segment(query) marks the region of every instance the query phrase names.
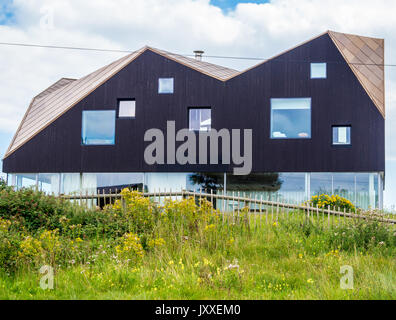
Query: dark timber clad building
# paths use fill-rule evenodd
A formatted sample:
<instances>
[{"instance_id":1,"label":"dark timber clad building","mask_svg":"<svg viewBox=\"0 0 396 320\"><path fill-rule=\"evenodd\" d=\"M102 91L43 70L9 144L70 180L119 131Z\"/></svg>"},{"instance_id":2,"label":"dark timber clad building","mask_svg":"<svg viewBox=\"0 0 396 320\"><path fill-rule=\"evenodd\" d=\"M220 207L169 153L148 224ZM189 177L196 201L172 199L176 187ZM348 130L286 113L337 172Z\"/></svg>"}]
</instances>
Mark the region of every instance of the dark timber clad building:
<instances>
[{"instance_id":1,"label":"dark timber clad building","mask_svg":"<svg viewBox=\"0 0 396 320\"><path fill-rule=\"evenodd\" d=\"M143 48L116 61L78 80L63 78L38 95L34 97L4 157L2 170L7 173L8 183L20 187L34 185L43 190L56 193L91 192L126 186L137 187L149 190L211 188L216 191L256 193L265 197L300 202L315 194L338 194L348 198L362 207L382 207L385 162L384 131L385 102L384 97L384 40L328 31L313 39L242 72L148 47ZM149 143L144 141L144 133L151 128L158 128L166 132L167 121L175 121L176 130L187 128L196 131L206 131L212 129L253 129L252 173L246 176L233 175L233 166L228 164L162 164L148 165L144 160L143 153Z\"/></svg>"}]
</instances>

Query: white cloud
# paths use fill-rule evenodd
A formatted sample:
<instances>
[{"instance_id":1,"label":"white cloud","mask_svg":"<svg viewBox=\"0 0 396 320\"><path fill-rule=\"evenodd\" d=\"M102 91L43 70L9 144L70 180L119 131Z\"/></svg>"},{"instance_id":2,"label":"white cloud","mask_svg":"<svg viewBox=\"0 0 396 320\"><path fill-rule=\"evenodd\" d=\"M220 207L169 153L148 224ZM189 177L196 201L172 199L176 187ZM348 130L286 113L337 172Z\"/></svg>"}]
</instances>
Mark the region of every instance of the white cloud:
<instances>
[{"instance_id":1,"label":"white cloud","mask_svg":"<svg viewBox=\"0 0 396 320\"><path fill-rule=\"evenodd\" d=\"M327 30L332 30L386 38L386 62L396 64L396 58L391 57L396 48L395 21L396 0L334 0L330 1L314 0L275 0L265 4L239 3L235 10L225 13L217 7L210 5L209 0L93 0L89 1L73 0L14 0L15 24L8 26L0 26L0 38L2 42L18 42L87 47L126 49L137 49L146 44L180 53L190 53L195 49L202 49L212 55L269 57ZM0 132L14 132L32 97L61 77L80 77L123 55L121 54L10 47L0 46ZM390 125L389 119L396 122L395 99L392 89L396 89L396 68L387 68L387 158L392 159L396 157L396 148L391 143L396 136L396 126ZM255 61L219 60L213 62L240 69L253 65ZM53 28L43 28L44 16L53 11Z\"/></svg>"}]
</instances>

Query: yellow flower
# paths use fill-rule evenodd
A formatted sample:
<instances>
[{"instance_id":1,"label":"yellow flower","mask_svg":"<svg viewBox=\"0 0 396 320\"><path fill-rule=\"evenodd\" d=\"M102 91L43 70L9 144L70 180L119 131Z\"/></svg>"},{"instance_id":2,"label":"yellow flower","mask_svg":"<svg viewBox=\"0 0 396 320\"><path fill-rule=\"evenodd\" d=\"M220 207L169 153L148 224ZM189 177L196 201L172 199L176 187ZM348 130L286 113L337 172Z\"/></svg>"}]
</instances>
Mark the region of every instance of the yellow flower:
<instances>
[{"instance_id":1,"label":"yellow flower","mask_svg":"<svg viewBox=\"0 0 396 320\"><path fill-rule=\"evenodd\" d=\"M307 283L311 284L315 281L313 279L309 278L307 281Z\"/></svg>"}]
</instances>

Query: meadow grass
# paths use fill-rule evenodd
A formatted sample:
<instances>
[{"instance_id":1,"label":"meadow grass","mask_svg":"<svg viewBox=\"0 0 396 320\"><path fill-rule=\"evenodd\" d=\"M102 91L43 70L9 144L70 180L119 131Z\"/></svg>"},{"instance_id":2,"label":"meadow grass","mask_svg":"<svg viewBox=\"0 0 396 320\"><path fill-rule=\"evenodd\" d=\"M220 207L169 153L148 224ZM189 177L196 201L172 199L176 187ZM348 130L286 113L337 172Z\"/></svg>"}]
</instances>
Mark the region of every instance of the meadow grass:
<instances>
[{"instance_id":1,"label":"meadow grass","mask_svg":"<svg viewBox=\"0 0 396 320\"><path fill-rule=\"evenodd\" d=\"M156 225L154 233L163 236L165 243L145 252L143 256L124 259L115 253L113 240L99 236L84 241L86 257L78 262L63 263L56 266L53 290L42 290L39 283L41 276L38 265L22 267L14 272L0 271L0 299L396 299L396 251L394 245L382 244L375 239L363 245L347 240L339 242L334 240L348 223L337 220L331 228L322 220L311 223L307 221L304 214L291 217L278 217L277 221L257 216L247 222L218 221L217 225L198 231L196 236L186 234L183 226L165 224ZM344 291L340 286L340 266L351 265L354 271L354 289Z\"/></svg>"}]
</instances>

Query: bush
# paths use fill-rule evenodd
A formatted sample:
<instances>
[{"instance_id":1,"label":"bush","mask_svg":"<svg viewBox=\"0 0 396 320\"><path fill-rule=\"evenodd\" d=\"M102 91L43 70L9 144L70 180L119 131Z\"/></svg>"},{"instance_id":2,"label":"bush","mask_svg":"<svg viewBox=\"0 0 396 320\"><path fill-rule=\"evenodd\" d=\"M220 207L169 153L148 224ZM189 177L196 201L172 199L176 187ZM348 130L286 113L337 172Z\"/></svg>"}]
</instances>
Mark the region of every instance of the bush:
<instances>
[{"instance_id":1,"label":"bush","mask_svg":"<svg viewBox=\"0 0 396 320\"><path fill-rule=\"evenodd\" d=\"M342 250L353 250L357 249L362 250L368 250L369 248L380 247L396 247L396 236L389 226L373 220L363 220L357 219L345 225L341 225L334 228L330 232L326 233L328 237L329 244L334 248L338 248Z\"/></svg>"},{"instance_id":2,"label":"bush","mask_svg":"<svg viewBox=\"0 0 396 320\"><path fill-rule=\"evenodd\" d=\"M308 201L309 205L314 207L318 206L320 208L326 208L330 205L330 208L334 208L342 210L346 209L346 211L350 211L355 212L357 208L353 205L351 201L345 198L335 195L330 196L325 194L320 194L322 195L318 195L312 196L311 200Z\"/></svg>"}]
</instances>

